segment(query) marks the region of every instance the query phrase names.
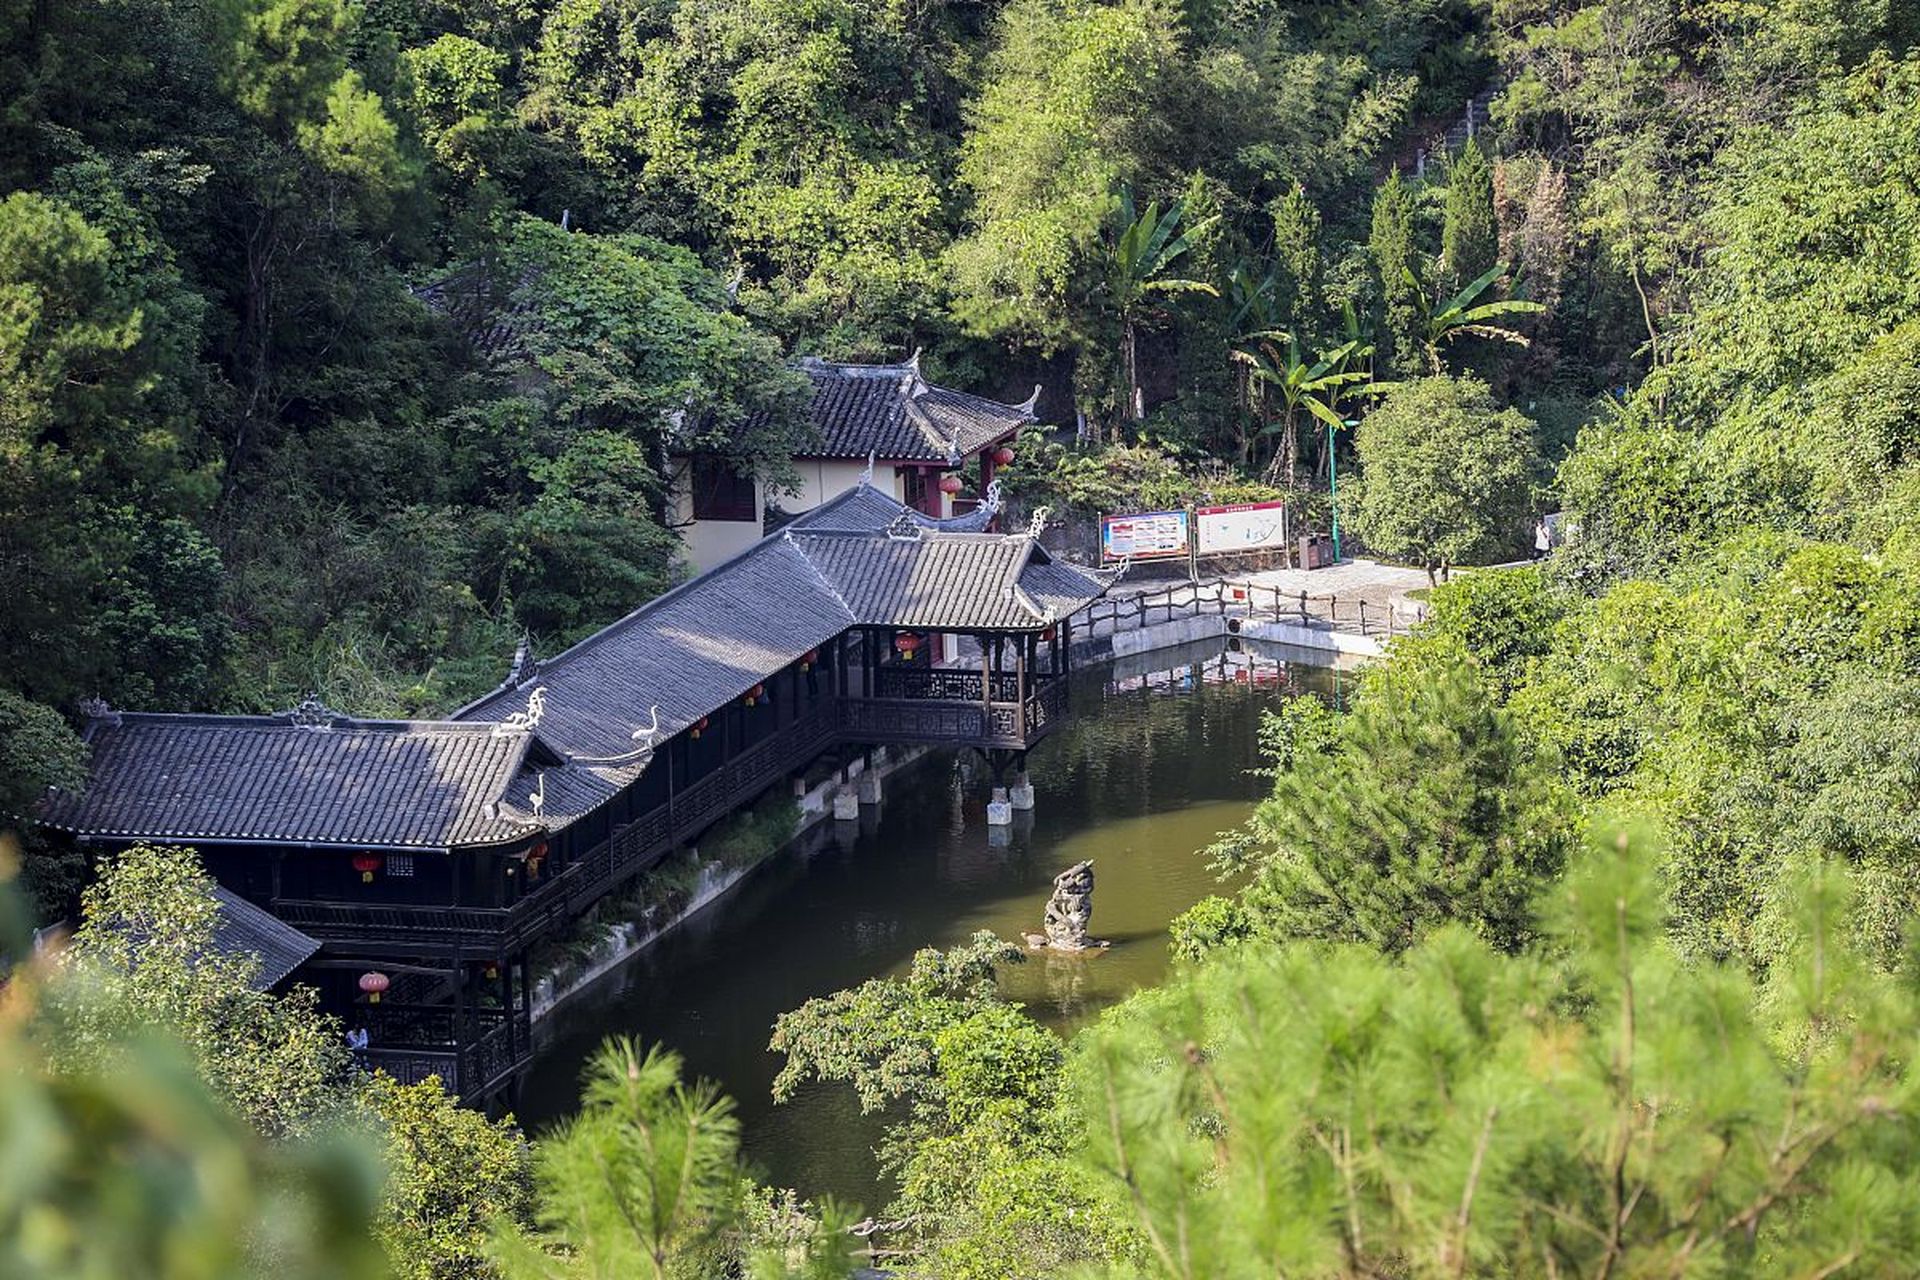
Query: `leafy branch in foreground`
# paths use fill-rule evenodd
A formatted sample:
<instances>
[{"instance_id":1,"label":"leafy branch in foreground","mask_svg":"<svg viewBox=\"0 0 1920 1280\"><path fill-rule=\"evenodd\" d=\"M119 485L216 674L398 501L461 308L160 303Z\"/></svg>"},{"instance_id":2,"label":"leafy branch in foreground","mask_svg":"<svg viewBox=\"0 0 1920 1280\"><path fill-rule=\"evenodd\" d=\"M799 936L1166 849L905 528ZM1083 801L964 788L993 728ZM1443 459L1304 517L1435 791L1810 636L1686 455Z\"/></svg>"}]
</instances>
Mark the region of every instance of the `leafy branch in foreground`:
<instances>
[{"instance_id":1,"label":"leafy branch in foreground","mask_svg":"<svg viewBox=\"0 0 1920 1280\"><path fill-rule=\"evenodd\" d=\"M1920 1137L1911 1054L1920 1008L1911 984L1873 972L1844 946L1848 885L1839 871L1806 864L1792 895L1799 945L1759 989L1743 969L1688 965L1662 934L1660 887L1646 838L1617 833L1599 838L1548 903L1547 947L1535 954L1505 957L1459 928L1444 929L1396 960L1368 947L1307 944L1242 952L1201 968L1087 1035L1082 1094L1089 1162L1132 1207L1156 1276L1217 1280L1280 1274L1315 1277L1896 1275L1905 1271L1919 1237Z\"/></svg>"}]
</instances>

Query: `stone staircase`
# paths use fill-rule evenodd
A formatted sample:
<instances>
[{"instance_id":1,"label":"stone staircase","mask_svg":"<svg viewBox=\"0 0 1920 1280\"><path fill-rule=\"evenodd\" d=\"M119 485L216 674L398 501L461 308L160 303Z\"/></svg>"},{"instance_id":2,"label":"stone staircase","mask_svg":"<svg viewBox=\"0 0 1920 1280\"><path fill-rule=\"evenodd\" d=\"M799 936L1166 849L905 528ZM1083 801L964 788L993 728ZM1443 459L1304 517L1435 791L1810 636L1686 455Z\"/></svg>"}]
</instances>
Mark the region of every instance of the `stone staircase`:
<instances>
[{"instance_id":1,"label":"stone staircase","mask_svg":"<svg viewBox=\"0 0 1920 1280\"><path fill-rule=\"evenodd\" d=\"M1437 161L1453 155L1491 124L1490 104L1501 88L1497 85L1490 85L1471 98L1457 119L1417 152L1415 166L1415 176L1425 178L1429 161Z\"/></svg>"}]
</instances>

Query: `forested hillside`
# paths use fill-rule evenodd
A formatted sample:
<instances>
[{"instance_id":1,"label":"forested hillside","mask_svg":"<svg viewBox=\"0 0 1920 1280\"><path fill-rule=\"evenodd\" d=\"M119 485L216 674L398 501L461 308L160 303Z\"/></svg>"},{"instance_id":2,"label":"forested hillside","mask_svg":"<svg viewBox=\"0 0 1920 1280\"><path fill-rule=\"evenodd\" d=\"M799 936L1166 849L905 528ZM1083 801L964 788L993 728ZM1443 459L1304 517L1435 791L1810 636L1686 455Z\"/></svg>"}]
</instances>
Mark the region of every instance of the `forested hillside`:
<instances>
[{"instance_id":1,"label":"forested hillside","mask_svg":"<svg viewBox=\"0 0 1920 1280\"><path fill-rule=\"evenodd\" d=\"M661 479L668 448L710 450L779 480L805 424L799 353L882 361L921 347L931 375L991 395L1046 381L1053 440L1030 440L1009 479L1026 495L1084 508L1271 486L1313 512L1338 449L1344 515L1375 550L1433 570L1510 556L1535 513L1562 509L1570 537L1541 568L1466 575L1435 588L1432 621L1361 678L1344 715L1304 701L1267 725L1273 794L1212 852L1232 886L1175 922L1182 971L1065 1044L995 993L991 939L795 1011L774 1032L784 1090L825 1079L893 1109L891 1259L923 1276L1909 1275L1919 1239L1914 917L1920 874L1920 6L1909 0L955 0L4 0L0 36L0 829L26 819L44 787L83 779L82 700L130 708L275 710L311 691L360 714L429 713L493 685L523 634L550 651L662 589L680 572ZM845 1274L837 1217L743 1188L726 1107L660 1056L614 1045L598 1065L584 1121L538 1152L428 1090L355 1094L396 1140L377 1230L405 1275L548 1275L565 1260L668 1274ZM371 1184L283 1142L340 1109L338 1028L209 967L138 964L112 922L191 940L212 910L192 866L146 852L95 893L71 966L99 975L0 1022L10 1090L104 1135L201 1133L248 1191L184 1205L236 1275L280 1185L357 1186L318 1195L364 1236ZM681 1133L691 1177L638 1245L607 1225L647 1177L637 1131ZM103 1043L156 1021L185 1037L217 1107L156 1049L158 1091L122 1097ZM144 1250L136 1224L93 1234L85 1217L148 1167L95 1160L60 1185L77 1230L34 1247ZM81 869L28 838L27 878L43 914L71 905ZM60 1171L84 1145L47 1140L9 1166Z\"/></svg>"}]
</instances>

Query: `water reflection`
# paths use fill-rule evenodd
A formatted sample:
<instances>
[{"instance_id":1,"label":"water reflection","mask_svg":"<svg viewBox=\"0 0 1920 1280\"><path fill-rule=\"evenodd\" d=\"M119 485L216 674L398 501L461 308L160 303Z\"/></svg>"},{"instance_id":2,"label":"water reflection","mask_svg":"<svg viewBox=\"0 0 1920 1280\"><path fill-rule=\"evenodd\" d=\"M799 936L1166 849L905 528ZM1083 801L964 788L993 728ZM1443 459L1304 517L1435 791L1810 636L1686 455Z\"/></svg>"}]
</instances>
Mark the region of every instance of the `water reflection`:
<instances>
[{"instance_id":1,"label":"water reflection","mask_svg":"<svg viewBox=\"0 0 1920 1280\"><path fill-rule=\"evenodd\" d=\"M1066 1031L1165 972L1167 920L1218 887L1197 853L1247 816L1263 785L1254 775L1259 711L1305 688L1332 692L1332 673L1252 653L1222 653L1217 646L1083 673L1075 686L1076 718L1030 756L1038 806L1005 828L985 825L988 772L972 755L940 754L887 781L883 805L863 809L861 821L824 824L799 854L782 858L556 1015L523 1101L522 1116L536 1125L573 1109L580 1065L605 1034L634 1033L680 1050L693 1071L719 1080L739 1103L748 1153L774 1182L878 1207L873 1157L881 1121L860 1115L850 1089L819 1087L776 1109L767 1094L780 1061L765 1048L773 1019L807 999L905 968L916 948L956 944L980 928L1012 939L1038 929L1053 875L1085 857L1096 863L1093 932L1113 945L1096 955L1041 955L1008 971L1004 989L1044 1022Z\"/></svg>"}]
</instances>

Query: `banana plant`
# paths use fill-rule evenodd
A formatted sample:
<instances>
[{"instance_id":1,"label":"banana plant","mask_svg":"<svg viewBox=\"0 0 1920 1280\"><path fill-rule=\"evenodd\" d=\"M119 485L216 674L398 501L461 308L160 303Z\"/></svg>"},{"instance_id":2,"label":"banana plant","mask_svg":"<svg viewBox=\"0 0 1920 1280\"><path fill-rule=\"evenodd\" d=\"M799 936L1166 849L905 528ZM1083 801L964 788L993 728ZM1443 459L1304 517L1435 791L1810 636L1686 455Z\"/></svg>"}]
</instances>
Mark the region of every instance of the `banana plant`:
<instances>
[{"instance_id":1,"label":"banana plant","mask_svg":"<svg viewBox=\"0 0 1920 1280\"><path fill-rule=\"evenodd\" d=\"M1267 468L1268 480L1292 485L1296 470L1299 414L1303 411L1337 431L1347 425L1336 406L1348 397L1364 393L1360 386L1371 382L1367 370L1350 366L1363 357L1360 342L1352 341L1308 361L1296 337L1289 332L1276 330L1253 335L1253 350L1235 349L1234 358L1248 366L1255 381L1275 389L1283 406L1280 421L1270 424L1262 434L1277 434L1281 437Z\"/></svg>"},{"instance_id":2,"label":"banana plant","mask_svg":"<svg viewBox=\"0 0 1920 1280\"><path fill-rule=\"evenodd\" d=\"M1516 330L1489 322L1509 316L1542 313L1548 309L1542 304L1518 298L1475 304L1477 299L1508 269L1505 263L1498 263L1485 274L1467 285L1445 303L1434 303L1410 268L1403 268L1404 277L1413 287L1420 306L1425 327L1425 348L1431 372L1437 376L1444 372L1440 349L1461 336L1474 336L1506 342L1523 347L1530 345L1530 338Z\"/></svg>"},{"instance_id":3,"label":"banana plant","mask_svg":"<svg viewBox=\"0 0 1920 1280\"><path fill-rule=\"evenodd\" d=\"M1217 296L1218 290L1211 283L1168 275L1173 264L1191 251L1218 220L1217 216L1206 218L1179 233L1185 202L1176 199L1163 213L1157 200L1137 215L1131 193L1122 191L1119 222L1122 228L1108 255L1106 288L1122 325L1122 361L1128 416L1137 421L1145 417L1144 399L1138 378L1138 329L1150 310L1149 299L1155 294L1200 293Z\"/></svg>"}]
</instances>

